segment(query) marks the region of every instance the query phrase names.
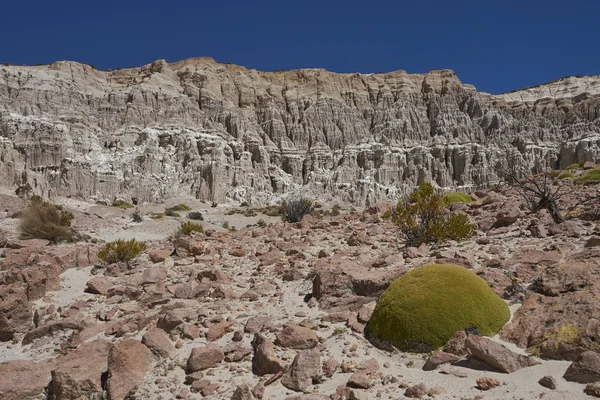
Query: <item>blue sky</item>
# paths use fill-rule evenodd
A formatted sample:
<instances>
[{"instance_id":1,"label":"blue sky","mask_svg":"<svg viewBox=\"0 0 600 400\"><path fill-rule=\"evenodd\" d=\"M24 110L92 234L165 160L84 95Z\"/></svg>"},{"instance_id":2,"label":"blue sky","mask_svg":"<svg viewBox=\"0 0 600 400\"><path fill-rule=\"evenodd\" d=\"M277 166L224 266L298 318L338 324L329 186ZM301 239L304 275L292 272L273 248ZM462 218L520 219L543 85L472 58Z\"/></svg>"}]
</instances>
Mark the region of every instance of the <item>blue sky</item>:
<instances>
[{"instance_id":1,"label":"blue sky","mask_svg":"<svg viewBox=\"0 0 600 400\"><path fill-rule=\"evenodd\" d=\"M317 67L339 72L384 72L402 69L414 74L446 68L455 70L461 80L487 92L498 93L537 84L568 75L600 75L600 0L543 1L534 0L472 1L319 1L207 1L59 0L3 1L0 29L0 61L21 64L48 63L63 59L90 63L100 69L141 65L163 58L172 61L195 56L210 56L221 62L230 62L265 71Z\"/></svg>"}]
</instances>

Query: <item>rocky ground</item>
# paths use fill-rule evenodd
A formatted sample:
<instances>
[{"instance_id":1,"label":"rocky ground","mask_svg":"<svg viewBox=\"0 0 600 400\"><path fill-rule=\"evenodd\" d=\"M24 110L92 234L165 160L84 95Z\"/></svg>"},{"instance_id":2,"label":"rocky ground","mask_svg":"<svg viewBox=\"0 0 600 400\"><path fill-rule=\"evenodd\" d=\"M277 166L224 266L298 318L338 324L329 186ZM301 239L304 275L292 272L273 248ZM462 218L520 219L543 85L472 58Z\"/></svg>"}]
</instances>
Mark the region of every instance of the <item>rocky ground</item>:
<instances>
[{"instance_id":1,"label":"rocky ground","mask_svg":"<svg viewBox=\"0 0 600 400\"><path fill-rule=\"evenodd\" d=\"M0 199L0 399L123 399L334 399L407 398L470 399L561 399L600 395L600 387L588 382L600 381L600 277L600 224L594 220L593 204L576 208L576 203L595 190L597 185L578 186L570 179L556 181L568 193L561 201L567 220L556 225L547 213L529 213L517 191L505 187L473 193L474 203L456 203L450 208L467 213L479 229L471 240L436 247L404 248L398 243L396 226L380 218L385 206L352 212L343 209L340 216L307 216L301 223L290 224L257 212L231 213L232 206L215 206L190 199L171 199L167 204L139 206L144 219L141 223L130 222L134 210L89 204L67 199L54 199L75 212L75 227L91 239L75 244L50 245L46 240L18 240L14 215L26 202L5 192ZM391 281L412 269L432 262L461 264L477 273L511 306L512 318L497 337L489 339L459 332L443 352L414 354L377 349L365 339L363 331L378 298ZM102 241L133 237L148 241L149 249L129 264L102 265L95 255ZM174 235L184 217L153 220L148 215L183 201L203 213L206 234L180 238ZM255 225L260 218L268 225L263 227ZM234 231L222 227L223 223L238 228Z\"/></svg>"}]
</instances>

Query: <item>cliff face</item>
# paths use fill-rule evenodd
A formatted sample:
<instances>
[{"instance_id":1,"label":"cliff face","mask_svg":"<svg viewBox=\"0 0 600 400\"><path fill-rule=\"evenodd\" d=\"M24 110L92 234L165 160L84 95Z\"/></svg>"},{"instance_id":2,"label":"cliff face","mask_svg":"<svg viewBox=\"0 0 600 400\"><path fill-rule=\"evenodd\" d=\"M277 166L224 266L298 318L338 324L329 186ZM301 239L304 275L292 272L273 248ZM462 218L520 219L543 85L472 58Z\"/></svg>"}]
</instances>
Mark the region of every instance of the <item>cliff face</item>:
<instances>
[{"instance_id":1,"label":"cliff face","mask_svg":"<svg viewBox=\"0 0 600 400\"><path fill-rule=\"evenodd\" d=\"M427 74L410 74L400 71L384 74L338 74L316 69L266 73L202 58L170 63L158 61L143 67L104 73L74 62L57 62L49 66L26 67L0 66L0 181L9 186L28 182L37 192L102 200L133 197L140 201L157 201L174 195L189 194L219 203L228 199L260 203L287 192L300 192L313 196L333 196L342 201L363 205L394 197L424 180L431 180L443 187L484 186L499 180L495 167L510 167L525 173L563 167L578 161L600 161L600 76L564 79L550 84L498 96L477 92L473 86L462 84L451 70L433 71Z\"/></svg>"}]
</instances>

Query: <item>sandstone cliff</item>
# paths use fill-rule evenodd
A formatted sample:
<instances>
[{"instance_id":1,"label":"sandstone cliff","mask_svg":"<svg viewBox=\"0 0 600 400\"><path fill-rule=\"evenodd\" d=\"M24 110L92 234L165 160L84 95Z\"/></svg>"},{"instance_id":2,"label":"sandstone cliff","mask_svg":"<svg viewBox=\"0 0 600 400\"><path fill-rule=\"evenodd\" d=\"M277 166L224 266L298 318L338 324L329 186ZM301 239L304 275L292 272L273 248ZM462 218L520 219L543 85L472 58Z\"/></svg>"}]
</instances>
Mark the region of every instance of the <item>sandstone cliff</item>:
<instances>
[{"instance_id":1,"label":"sandstone cliff","mask_svg":"<svg viewBox=\"0 0 600 400\"><path fill-rule=\"evenodd\" d=\"M442 187L486 186L499 180L494 167L512 167L523 173L564 167L577 161L600 161L600 76L563 79L549 84L497 96L479 92L472 86L463 84L452 71L446 70L414 75L399 71L383 74L338 74L318 69L266 73L237 66L220 64L206 57L170 63L160 60L142 67L102 73L87 65L63 61L36 67L0 66L0 182L8 186L29 183L36 192L110 201L117 197L142 201L159 201L170 196L188 194L210 201L243 200L258 204L285 193L302 191L313 196L333 196L342 201L363 205L394 197L424 180L432 180Z\"/></svg>"}]
</instances>

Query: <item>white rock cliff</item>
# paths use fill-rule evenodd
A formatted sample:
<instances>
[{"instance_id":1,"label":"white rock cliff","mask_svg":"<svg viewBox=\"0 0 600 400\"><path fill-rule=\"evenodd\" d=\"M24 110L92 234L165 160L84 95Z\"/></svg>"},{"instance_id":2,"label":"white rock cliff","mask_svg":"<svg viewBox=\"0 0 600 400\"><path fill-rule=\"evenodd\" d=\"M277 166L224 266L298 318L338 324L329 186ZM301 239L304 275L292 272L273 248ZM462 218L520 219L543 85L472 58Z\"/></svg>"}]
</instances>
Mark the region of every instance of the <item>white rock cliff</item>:
<instances>
[{"instance_id":1,"label":"white rock cliff","mask_svg":"<svg viewBox=\"0 0 600 400\"><path fill-rule=\"evenodd\" d=\"M362 205L396 197L426 179L446 188L486 186L499 180L496 167L511 167L522 173L533 173L550 168L562 168L575 162L600 160L600 76L564 79L541 86L496 96L476 91L475 87L463 84L450 69L410 75L403 71L380 74L339 74L317 69L265 73L234 65L223 65L205 57L170 63L160 60L143 67L102 72L84 64L62 61L46 66L0 66L0 182L9 187L29 183L37 193L68 195L90 200L134 199L141 201L158 201L176 195L193 195L204 200L223 202L228 200L264 203L285 193L301 192L316 197L332 196L341 201Z\"/></svg>"}]
</instances>

